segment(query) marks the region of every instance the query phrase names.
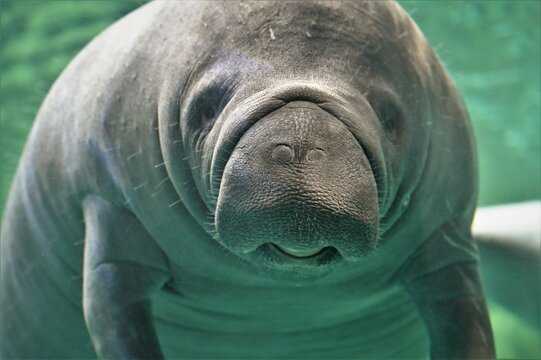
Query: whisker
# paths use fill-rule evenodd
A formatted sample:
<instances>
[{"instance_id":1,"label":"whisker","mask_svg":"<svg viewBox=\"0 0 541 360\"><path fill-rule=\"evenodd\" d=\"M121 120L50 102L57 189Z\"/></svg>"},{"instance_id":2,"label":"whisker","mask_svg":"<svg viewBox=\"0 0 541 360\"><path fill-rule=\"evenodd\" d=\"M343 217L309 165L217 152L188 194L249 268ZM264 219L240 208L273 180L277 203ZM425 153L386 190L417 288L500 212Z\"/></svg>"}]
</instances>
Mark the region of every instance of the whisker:
<instances>
[{"instance_id":1,"label":"whisker","mask_svg":"<svg viewBox=\"0 0 541 360\"><path fill-rule=\"evenodd\" d=\"M180 199L178 199L178 200L168 205L169 209L170 208L174 206L177 205L183 201Z\"/></svg>"}]
</instances>

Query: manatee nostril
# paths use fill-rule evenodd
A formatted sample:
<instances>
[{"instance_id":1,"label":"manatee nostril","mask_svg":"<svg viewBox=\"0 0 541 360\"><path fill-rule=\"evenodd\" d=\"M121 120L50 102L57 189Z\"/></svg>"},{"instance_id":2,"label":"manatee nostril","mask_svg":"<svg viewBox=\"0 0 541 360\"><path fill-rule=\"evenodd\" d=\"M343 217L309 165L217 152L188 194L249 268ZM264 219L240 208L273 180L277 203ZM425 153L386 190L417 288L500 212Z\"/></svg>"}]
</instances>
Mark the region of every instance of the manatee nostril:
<instances>
[{"instance_id":1,"label":"manatee nostril","mask_svg":"<svg viewBox=\"0 0 541 360\"><path fill-rule=\"evenodd\" d=\"M317 162L322 160L326 155L324 151L320 149L311 149L313 150L309 150L307 154L307 160L311 162Z\"/></svg>"},{"instance_id":2,"label":"manatee nostril","mask_svg":"<svg viewBox=\"0 0 541 360\"><path fill-rule=\"evenodd\" d=\"M292 161L294 157L294 153L291 147L287 145L283 144L278 144L280 145L276 145L271 154L272 159L278 162L283 164L288 163Z\"/></svg>"}]
</instances>

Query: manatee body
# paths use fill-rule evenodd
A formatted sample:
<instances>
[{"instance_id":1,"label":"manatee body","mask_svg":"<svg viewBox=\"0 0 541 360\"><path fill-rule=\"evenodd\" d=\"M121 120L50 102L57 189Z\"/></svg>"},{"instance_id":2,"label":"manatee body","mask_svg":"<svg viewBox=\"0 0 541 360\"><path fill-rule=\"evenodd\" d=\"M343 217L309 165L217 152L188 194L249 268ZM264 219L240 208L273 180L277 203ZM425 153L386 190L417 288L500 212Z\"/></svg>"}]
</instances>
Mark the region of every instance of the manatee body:
<instances>
[{"instance_id":1,"label":"manatee body","mask_svg":"<svg viewBox=\"0 0 541 360\"><path fill-rule=\"evenodd\" d=\"M411 18L395 2L161 2L148 3L101 34L73 61L50 90L33 127L9 197L2 226L1 273L2 358L248 358L402 358L441 357L478 358L493 356L491 332L477 270L477 254L469 231L476 198L476 162L468 116L449 77Z\"/></svg>"}]
</instances>

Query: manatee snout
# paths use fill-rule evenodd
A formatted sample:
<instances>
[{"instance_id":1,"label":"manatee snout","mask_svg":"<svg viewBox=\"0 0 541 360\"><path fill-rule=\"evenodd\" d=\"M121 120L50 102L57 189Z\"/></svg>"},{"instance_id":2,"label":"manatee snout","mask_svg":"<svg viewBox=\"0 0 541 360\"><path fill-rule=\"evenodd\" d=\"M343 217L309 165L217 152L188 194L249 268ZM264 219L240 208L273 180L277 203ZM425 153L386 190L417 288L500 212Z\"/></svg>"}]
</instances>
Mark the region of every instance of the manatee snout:
<instances>
[{"instance_id":1,"label":"manatee snout","mask_svg":"<svg viewBox=\"0 0 541 360\"><path fill-rule=\"evenodd\" d=\"M346 126L334 116L314 103L306 101L292 101L258 120L244 133L231 154L224 170L216 208L216 223L219 240L230 250L242 257L249 257L257 253L277 267L295 265L318 266L342 259L355 260L362 257L376 246L378 231L378 203L376 182L369 162L361 145Z\"/></svg>"}]
</instances>

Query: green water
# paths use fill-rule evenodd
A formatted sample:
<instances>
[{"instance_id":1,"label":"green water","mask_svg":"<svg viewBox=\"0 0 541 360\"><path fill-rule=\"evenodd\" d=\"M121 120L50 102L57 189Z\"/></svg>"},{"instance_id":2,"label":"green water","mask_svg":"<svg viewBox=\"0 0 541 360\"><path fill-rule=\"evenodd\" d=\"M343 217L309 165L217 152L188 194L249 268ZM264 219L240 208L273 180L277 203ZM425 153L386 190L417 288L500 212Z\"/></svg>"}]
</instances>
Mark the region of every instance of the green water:
<instances>
[{"instance_id":1,"label":"green water","mask_svg":"<svg viewBox=\"0 0 541 360\"><path fill-rule=\"evenodd\" d=\"M477 140L480 163L480 204L485 205L539 198L541 194L540 76L541 28L541 1L486 1L401 1L402 5L411 13L450 71L464 97L472 118ZM38 107L53 81L73 56L95 35L119 17L142 4L144 1L12 1L0 0L0 210L4 205L7 191L28 131ZM499 354L503 358L541 358L541 347L538 334L501 309L491 307Z\"/></svg>"}]
</instances>

